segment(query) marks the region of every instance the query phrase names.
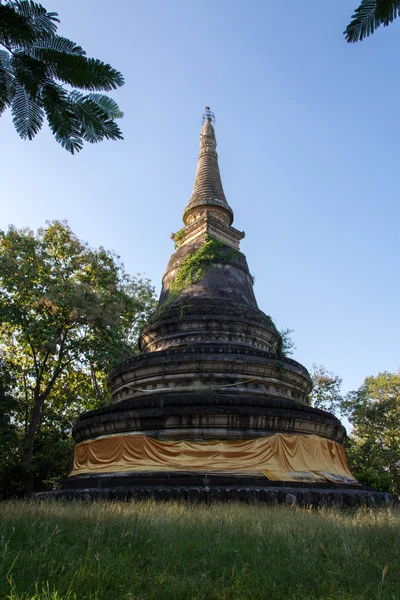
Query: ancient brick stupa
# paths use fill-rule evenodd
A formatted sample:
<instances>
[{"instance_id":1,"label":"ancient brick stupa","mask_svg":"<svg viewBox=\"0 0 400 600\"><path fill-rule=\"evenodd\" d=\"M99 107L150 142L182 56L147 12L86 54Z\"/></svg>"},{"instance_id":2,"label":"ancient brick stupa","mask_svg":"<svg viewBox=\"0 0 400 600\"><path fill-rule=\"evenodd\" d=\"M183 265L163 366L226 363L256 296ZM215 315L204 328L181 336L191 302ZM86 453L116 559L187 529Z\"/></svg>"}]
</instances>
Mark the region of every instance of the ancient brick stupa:
<instances>
[{"instance_id":1,"label":"ancient brick stupa","mask_svg":"<svg viewBox=\"0 0 400 600\"><path fill-rule=\"evenodd\" d=\"M163 278L158 308L142 331L140 338L140 354L119 365L109 376L112 405L82 414L74 429L76 445L73 471L58 495L72 497L142 498L152 496L159 499L180 498L198 500L256 499L263 501L308 504L383 502L379 494L361 488L350 472L342 445L346 433L338 419L331 414L309 406L308 397L312 385L307 369L282 354L282 339L272 320L258 308L246 259L238 247L245 234L233 227L233 212L225 197L219 170L213 114L207 107L203 120L198 161L193 192L183 214L184 227L172 236L176 247Z\"/></svg>"}]
</instances>

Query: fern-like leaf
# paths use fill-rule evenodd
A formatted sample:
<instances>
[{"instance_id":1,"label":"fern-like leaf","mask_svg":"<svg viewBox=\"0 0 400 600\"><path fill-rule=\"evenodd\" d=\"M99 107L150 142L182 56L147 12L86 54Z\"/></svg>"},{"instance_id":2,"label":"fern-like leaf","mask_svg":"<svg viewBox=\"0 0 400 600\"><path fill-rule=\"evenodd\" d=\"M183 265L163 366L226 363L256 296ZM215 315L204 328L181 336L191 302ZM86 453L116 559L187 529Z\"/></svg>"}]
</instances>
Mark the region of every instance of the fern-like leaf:
<instances>
[{"instance_id":1,"label":"fern-like leaf","mask_svg":"<svg viewBox=\"0 0 400 600\"><path fill-rule=\"evenodd\" d=\"M12 48L17 45L27 45L32 44L36 36L36 32L25 17L17 12L8 4L0 4L0 41L6 48Z\"/></svg>"},{"instance_id":2,"label":"fern-like leaf","mask_svg":"<svg viewBox=\"0 0 400 600\"><path fill-rule=\"evenodd\" d=\"M105 95L96 93L89 93L86 97L90 100L96 103L107 115L109 119L116 119L121 118L125 115L119 108L118 104L111 98Z\"/></svg>"},{"instance_id":3,"label":"fern-like leaf","mask_svg":"<svg viewBox=\"0 0 400 600\"><path fill-rule=\"evenodd\" d=\"M6 52L0 49L0 115L5 109L11 105L15 92L15 79L11 68L10 59L10 55Z\"/></svg>"},{"instance_id":4,"label":"fern-like leaf","mask_svg":"<svg viewBox=\"0 0 400 600\"><path fill-rule=\"evenodd\" d=\"M362 0L361 5L357 8L352 16L352 20L346 28L344 33L347 42L352 43L363 40L366 37L374 33L376 26L375 12L376 8L376 0Z\"/></svg>"},{"instance_id":5,"label":"fern-like leaf","mask_svg":"<svg viewBox=\"0 0 400 600\"><path fill-rule=\"evenodd\" d=\"M59 23L58 14L54 12L49 12L40 4L31 0L13 0L9 2L10 6L14 8L16 12L23 16L34 30L38 36L49 35L54 35L57 30L57 23Z\"/></svg>"},{"instance_id":6,"label":"fern-like leaf","mask_svg":"<svg viewBox=\"0 0 400 600\"><path fill-rule=\"evenodd\" d=\"M11 107L14 125L18 133L22 139L27 139L31 140L38 132L42 126L44 114L43 109L39 102L36 99L29 95L23 85L17 84Z\"/></svg>"},{"instance_id":7,"label":"fern-like leaf","mask_svg":"<svg viewBox=\"0 0 400 600\"><path fill-rule=\"evenodd\" d=\"M100 90L111 90L123 85L124 81L122 74L107 64L98 59L88 58L82 55L68 54L51 49L41 49L41 57L51 71L53 77L74 87L93 91Z\"/></svg>"},{"instance_id":8,"label":"fern-like leaf","mask_svg":"<svg viewBox=\"0 0 400 600\"><path fill-rule=\"evenodd\" d=\"M11 106L14 125L22 139L32 139L41 128L45 113L56 140L71 153L81 151L84 141L93 143L106 139L122 139L122 134L114 120L123 116L116 102L106 96L96 93L84 95L76 90L66 92L59 82L92 92L115 89L125 83L122 74L107 64L97 59L87 58L84 49L65 37L56 35L58 19L56 12L49 12L39 3L32 0L0 0L0 43L7 51L0 50L0 115L7 106Z\"/></svg>"},{"instance_id":9,"label":"fern-like leaf","mask_svg":"<svg viewBox=\"0 0 400 600\"><path fill-rule=\"evenodd\" d=\"M40 87L46 79L48 70L44 62L30 56L24 52L16 52L12 59L12 64L17 82L25 87L26 91L33 97L35 97L39 94Z\"/></svg>"},{"instance_id":10,"label":"fern-like leaf","mask_svg":"<svg viewBox=\"0 0 400 600\"><path fill-rule=\"evenodd\" d=\"M30 45L26 50L30 55L43 60L43 55L42 50L51 50L68 55L86 56L86 52L74 42L62 36L55 35L53 36L46 36L36 39L34 46Z\"/></svg>"},{"instance_id":11,"label":"fern-like leaf","mask_svg":"<svg viewBox=\"0 0 400 600\"><path fill-rule=\"evenodd\" d=\"M67 92L60 86L51 82L44 84L42 96L44 108L45 109L49 126L57 141L68 151L73 154L80 151L83 146L82 138L79 131L79 127Z\"/></svg>"},{"instance_id":12,"label":"fern-like leaf","mask_svg":"<svg viewBox=\"0 0 400 600\"><path fill-rule=\"evenodd\" d=\"M117 125L112 119L108 118L107 114L102 107L87 96L83 95L77 91L72 91L69 96L76 118L80 125L80 131L83 139L90 143L96 143L106 139L116 140L117 139L123 139L122 133Z\"/></svg>"},{"instance_id":13,"label":"fern-like leaf","mask_svg":"<svg viewBox=\"0 0 400 600\"><path fill-rule=\"evenodd\" d=\"M376 7L375 16L377 21L385 26L387 26L395 20L400 14L400 0L376 0Z\"/></svg>"},{"instance_id":14,"label":"fern-like leaf","mask_svg":"<svg viewBox=\"0 0 400 600\"><path fill-rule=\"evenodd\" d=\"M7 51L0 49L0 62L3 66L3 67L8 69L11 68L11 55Z\"/></svg>"},{"instance_id":15,"label":"fern-like leaf","mask_svg":"<svg viewBox=\"0 0 400 600\"><path fill-rule=\"evenodd\" d=\"M400 0L362 0L361 5L357 8L352 16L352 20L344 32L345 37L347 42L352 43L360 41L373 34L376 29L382 25L387 26L396 18L400 15Z\"/></svg>"}]
</instances>

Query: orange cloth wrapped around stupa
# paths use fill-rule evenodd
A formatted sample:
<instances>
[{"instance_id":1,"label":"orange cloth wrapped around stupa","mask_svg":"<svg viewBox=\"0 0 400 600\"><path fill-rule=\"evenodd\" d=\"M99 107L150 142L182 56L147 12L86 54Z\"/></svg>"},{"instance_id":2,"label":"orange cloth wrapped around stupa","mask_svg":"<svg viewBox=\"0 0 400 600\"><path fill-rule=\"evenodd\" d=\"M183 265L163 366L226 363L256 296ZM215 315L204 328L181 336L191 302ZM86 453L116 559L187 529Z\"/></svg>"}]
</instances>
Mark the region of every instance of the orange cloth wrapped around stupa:
<instances>
[{"instance_id":1,"label":"orange cloth wrapped around stupa","mask_svg":"<svg viewBox=\"0 0 400 600\"><path fill-rule=\"evenodd\" d=\"M78 444L75 449L74 467L71 476L96 473L110 473L134 471L203 471L249 473L263 473L268 479L286 481L315 481L356 482L349 469L343 448L340 444L316 435L277 434L270 436L241 441L231 441L225 440L201 442L187 441L164 441L140 434L121 434L101 437Z\"/></svg>"}]
</instances>

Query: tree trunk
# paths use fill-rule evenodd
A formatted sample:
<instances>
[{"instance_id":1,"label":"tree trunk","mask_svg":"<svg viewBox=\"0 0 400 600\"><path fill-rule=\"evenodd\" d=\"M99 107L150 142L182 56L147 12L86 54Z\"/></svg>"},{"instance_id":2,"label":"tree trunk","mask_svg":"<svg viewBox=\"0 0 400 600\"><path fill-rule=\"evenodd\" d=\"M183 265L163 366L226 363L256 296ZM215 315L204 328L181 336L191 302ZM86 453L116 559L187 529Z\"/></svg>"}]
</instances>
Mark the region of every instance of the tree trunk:
<instances>
[{"instance_id":1,"label":"tree trunk","mask_svg":"<svg viewBox=\"0 0 400 600\"><path fill-rule=\"evenodd\" d=\"M104 403L104 397L100 389L98 382L95 368L92 362L90 362L90 368L91 372L92 384L94 388L97 399Z\"/></svg>"},{"instance_id":2,"label":"tree trunk","mask_svg":"<svg viewBox=\"0 0 400 600\"><path fill-rule=\"evenodd\" d=\"M34 405L30 421L29 421L21 463L23 474L23 481L26 495L31 495L34 490L34 478L32 470L34 443L39 429L40 421L42 416L44 403L53 389L55 383L63 368L58 364L54 371L51 379L44 391L40 394L40 376L38 379L34 393Z\"/></svg>"},{"instance_id":3,"label":"tree trunk","mask_svg":"<svg viewBox=\"0 0 400 600\"><path fill-rule=\"evenodd\" d=\"M23 473L23 481L26 495L31 495L34 490L34 478L32 470L33 450L35 441L44 400L42 396L35 394L35 400L31 418L28 427L21 464Z\"/></svg>"}]
</instances>

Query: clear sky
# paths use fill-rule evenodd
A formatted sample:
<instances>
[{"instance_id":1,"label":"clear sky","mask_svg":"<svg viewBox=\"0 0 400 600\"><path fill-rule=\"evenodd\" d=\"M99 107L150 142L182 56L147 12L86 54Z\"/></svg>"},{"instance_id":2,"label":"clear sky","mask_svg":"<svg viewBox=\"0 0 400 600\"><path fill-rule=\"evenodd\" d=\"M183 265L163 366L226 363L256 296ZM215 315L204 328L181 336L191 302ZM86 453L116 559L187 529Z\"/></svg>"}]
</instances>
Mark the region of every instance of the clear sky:
<instances>
[{"instance_id":1,"label":"clear sky","mask_svg":"<svg viewBox=\"0 0 400 600\"><path fill-rule=\"evenodd\" d=\"M322 364L344 378L344 390L357 388L367 376L383 370L394 371L400 367L399 344L400 334L399 229L400 81L398 64L400 52L400 20L359 44L347 45L342 34L358 0L321 1L219 0L210 3L191 0L63 0L41 0L47 9L58 11L61 21L59 32L82 45L90 56L101 58L123 72L127 84L112 94L126 114L121 123L125 141L87 145L79 155L71 156L57 144L46 128L31 142L21 142L7 113L0 118L1 160L1 229L11 224L38 229L46 220L67 219L76 235L90 244L116 250L129 273L146 273L159 291L161 278L173 248L169 235L182 227L181 214L191 194L197 158L202 111L207 103L214 110L221 172L227 198L235 213L235 227L246 232L241 248L256 279L255 290L260 308L273 317L278 325L295 329L293 336L298 348L293 357L309 368L313 363Z\"/></svg>"}]
</instances>

